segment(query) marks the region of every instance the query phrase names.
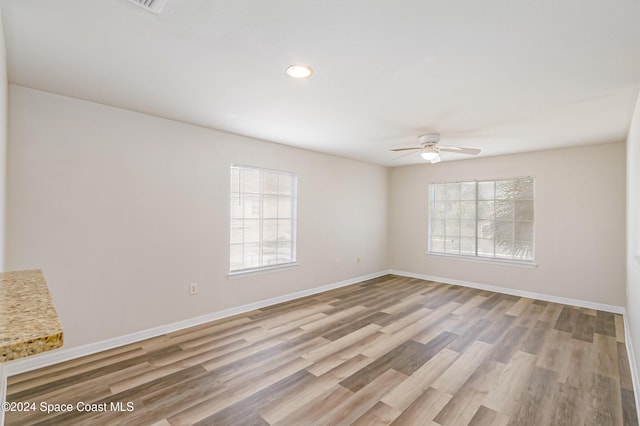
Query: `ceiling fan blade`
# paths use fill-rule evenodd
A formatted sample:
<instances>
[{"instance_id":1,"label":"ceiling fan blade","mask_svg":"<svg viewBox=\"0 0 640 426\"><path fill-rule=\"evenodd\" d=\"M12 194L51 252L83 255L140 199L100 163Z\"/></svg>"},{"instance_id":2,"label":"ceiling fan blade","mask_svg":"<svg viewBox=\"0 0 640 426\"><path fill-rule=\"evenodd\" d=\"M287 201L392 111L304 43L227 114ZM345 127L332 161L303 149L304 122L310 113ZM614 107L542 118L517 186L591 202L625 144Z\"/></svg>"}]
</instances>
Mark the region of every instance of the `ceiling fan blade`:
<instances>
[{"instance_id":1,"label":"ceiling fan blade","mask_svg":"<svg viewBox=\"0 0 640 426\"><path fill-rule=\"evenodd\" d=\"M456 153L472 155L476 155L480 153L482 151L479 149L469 148L457 147L453 146L440 145L439 150L443 152L452 152Z\"/></svg>"},{"instance_id":2,"label":"ceiling fan blade","mask_svg":"<svg viewBox=\"0 0 640 426\"><path fill-rule=\"evenodd\" d=\"M390 149L390 151L397 152L401 151L414 150L419 150L424 149L421 147L414 147L410 148L402 148Z\"/></svg>"},{"instance_id":3,"label":"ceiling fan blade","mask_svg":"<svg viewBox=\"0 0 640 426\"><path fill-rule=\"evenodd\" d=\"M411 155L415 153L413 152L408 152L410 153L405 153L392 159L391 161L392 161Z\"/></svg>"}]
</instances>

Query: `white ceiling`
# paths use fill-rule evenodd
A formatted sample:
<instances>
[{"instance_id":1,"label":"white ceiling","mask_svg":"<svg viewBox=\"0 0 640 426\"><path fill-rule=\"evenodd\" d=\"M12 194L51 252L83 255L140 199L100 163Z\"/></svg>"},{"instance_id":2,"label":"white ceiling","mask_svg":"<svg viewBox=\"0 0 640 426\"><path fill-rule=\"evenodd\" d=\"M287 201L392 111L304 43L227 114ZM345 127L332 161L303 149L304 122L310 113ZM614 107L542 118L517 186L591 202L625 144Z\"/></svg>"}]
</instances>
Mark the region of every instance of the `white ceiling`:
<instances>
[{"instance_id":1,"label":"white ceiling","mask_svg":"<svg viewBox=\"0 0 640 426\"><path fill-rule=\"evenodd\" d=\"M640 0L540 0L536 1L474 0L322 0L168 0L162 14L152 14L126 0L1 0L8 55L8 70L11 83L299 147L390 166L421 162L418 154L395 160L391 148L416 145L418 134L440 131L443 142L481 149L482 156L624 140L640 84ZM309 64L316 71L309 80L292 80L284 72L293 63ZM443 154L443 160L461 158L453 154Z\"/></svg>"}]
</instances>

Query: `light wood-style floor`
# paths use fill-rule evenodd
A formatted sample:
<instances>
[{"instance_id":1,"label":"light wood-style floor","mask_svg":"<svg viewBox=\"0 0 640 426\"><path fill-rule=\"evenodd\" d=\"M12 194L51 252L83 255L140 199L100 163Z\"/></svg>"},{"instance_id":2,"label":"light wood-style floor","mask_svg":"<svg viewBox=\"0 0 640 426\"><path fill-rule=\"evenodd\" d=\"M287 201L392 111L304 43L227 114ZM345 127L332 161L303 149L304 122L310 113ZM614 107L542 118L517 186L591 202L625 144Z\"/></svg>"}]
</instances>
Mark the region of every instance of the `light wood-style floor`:
<instances>
[{"instance_id":1,"label":"light wood-style floor","mask_svg":"<svg viewBox=\"0 0 640 426\"><path fill-rule=\"evenodd\" d=\"M209 424L214 425L378 425L638 425L621 315L415 279L388 276L232 317L9 378L8 401L37 402L36 412L7 413L6 424L169 425ZM111 403L121 402L123 411L78 412L76 403L80 402L111 410ZM41 403L73 405L73 412L46 414L39 409ZM134 411L125 411L130 402Z\"/></svg>"}]
</instances>

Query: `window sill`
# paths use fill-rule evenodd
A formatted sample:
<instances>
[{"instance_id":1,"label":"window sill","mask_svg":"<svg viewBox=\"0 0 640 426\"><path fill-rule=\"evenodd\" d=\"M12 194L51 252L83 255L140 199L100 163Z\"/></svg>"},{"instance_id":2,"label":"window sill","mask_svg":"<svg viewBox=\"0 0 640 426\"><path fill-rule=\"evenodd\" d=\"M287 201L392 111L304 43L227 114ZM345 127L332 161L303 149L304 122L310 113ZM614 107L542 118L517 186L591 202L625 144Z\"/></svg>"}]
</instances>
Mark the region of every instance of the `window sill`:
<instances>
[{"instance_id":1,"label":"window sill","mask_svg":"<svg viewBox=\"0 0 640 426\"><path fill-rule=\"evenodd\" d=\"M461 256L448 254L436 253L428 252L427 255L435 257L452 259L453 260L460 260L472 262L506 266L512 266L528 268L535 268L539 265L533 261L522 261L503 259L483 258L479 257Z\"/></svg>"},{"instance_id":2,"label":"window sill","mask_svg":"<svg viewBox=\"0 0 640 426\"><path fill-rule=\"evenodd\" d=\"M300 265L296 262L289 263L271 266L249 269L234 271L228 273L228 278L231 279L243 277L247 276L258 275L296 268Z\"/></svg>"}]
</instances>

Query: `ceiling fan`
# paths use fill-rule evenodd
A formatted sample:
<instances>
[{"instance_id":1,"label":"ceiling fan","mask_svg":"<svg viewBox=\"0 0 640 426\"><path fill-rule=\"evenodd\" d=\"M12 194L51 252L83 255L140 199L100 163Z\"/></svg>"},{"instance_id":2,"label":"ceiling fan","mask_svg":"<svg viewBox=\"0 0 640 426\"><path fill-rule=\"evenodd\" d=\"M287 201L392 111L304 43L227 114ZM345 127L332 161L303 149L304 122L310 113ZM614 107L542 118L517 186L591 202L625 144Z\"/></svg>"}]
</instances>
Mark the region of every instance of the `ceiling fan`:
<instances>
[{"instance_id":1,"label":"ceiling fan","mask_svg":"<svg viewBox=\"0 0 640 426\"><path fill-rule=\"evenodd\" d=\"M439 153L442 152L450 152L471 155L476 155L480 153L481 149L470 148L466 148L448 145L439 145L440 138L440 134L426 134L418 137L418 140L421 146L419 147L413 147L390 149L394 152L407 151L419 151L421 156L426 160L432 163L437 163L441 161Z\"/></svg>"}]
</instances>

